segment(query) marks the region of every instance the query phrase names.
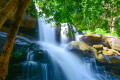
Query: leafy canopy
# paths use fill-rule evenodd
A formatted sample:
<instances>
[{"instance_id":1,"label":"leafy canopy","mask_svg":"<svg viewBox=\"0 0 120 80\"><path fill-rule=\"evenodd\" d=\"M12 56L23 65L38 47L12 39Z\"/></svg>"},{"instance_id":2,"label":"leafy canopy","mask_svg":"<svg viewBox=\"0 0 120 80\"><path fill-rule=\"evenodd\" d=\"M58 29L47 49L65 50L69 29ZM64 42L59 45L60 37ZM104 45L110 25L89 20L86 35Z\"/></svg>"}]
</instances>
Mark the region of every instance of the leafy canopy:
<instances>
[{"instance_id":1,"label":"leafy canopy","mask_svg":"<svg viewBox=\"0 0 120 80\"><path fill-rule=\"evenodd\" d=\"M40 9L39 14L39 16L43 17L44 16L45 18L49 18L49 22L51 21L55 21L57 23L69 23L70 25L74 25L78 31L81 30L95 30L96 28L100 28L109 29L110 26L112 26L114 20L113 19L118 16L120 15L120 1L118 0L33 0L35 1L35 5ZM120 24L118 20L120 18L116 18L115 21L115 22L117 21L116 25L113 25L113 27L120 27L120 25L118 24ZM53 17L50 17L51 16Z\"/></svg>"}]
</instances>

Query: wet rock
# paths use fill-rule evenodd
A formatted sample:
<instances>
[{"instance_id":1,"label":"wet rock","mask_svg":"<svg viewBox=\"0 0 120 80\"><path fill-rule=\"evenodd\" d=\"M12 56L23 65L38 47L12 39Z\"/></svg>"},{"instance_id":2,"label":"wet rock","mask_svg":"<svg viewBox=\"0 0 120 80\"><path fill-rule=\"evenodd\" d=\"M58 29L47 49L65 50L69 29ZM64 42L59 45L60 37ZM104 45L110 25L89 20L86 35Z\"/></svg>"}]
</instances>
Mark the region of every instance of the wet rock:
<instances>
[{"instance_id":1,"label":"wet rock","mask_svg":"<svg viewBox=\"0 0 120 80\"><path fill-rule=\"evenodd\" d=\"M91 58L95 58L96 50L95 48L89 46L83 42L79 41L71 41L73 42L69 43L70 44L66 47L68 50L78 54L78 55L83 56L87 56Z\"/></svg>"},{"instance_id":2,"label":"wet rock","mask_svg":"<svg viewBox=\"0 0 120 80\"><path fill-rule=\"evenodd\" d=\"M9 64L8 69L8 74L6 78L6 80L16 80L16 76L18 76L18 75L23 73L22 70L23 72L23 68L21 64Z\"/></svg>"},{"instance_id":3,"label":"wet rock","mask_svg":"<svg viewBox=\"0 0 120 80\"><path fill-rule=\"evenodd\" d=\"M97 54L96 56L98 61L102 62L100 63L108 62L106 58L105 58L103 54Z\"/></svg>"},{"instance_id":4,"label":"wet rock","mask_svg":"<svg viewBox=\"0 0 120 80\"><path fill-rule=\"evenodd\" d=\"M67 47L67 49L71 50L76 49L85 51L85 50L89 51L90 50L88 45L83 42L79 41L74 41L70 42L70 43Z\"/></svg>"},{"instance_id":5,"label":"wet rock","mask_svg":"<svg viewBox=\"0 0 120 80\"><path fill-rule=\"evenodd\" d=\"M61 26L59 25L60 26L55 28L56 30L55 34L56 32L56 40L59 44L60 43L61 31Z\"/></svg>"},{"instance_id":6,"label":"wet rock","mask_svg":"<svg viewBox=\"0 0 120 80\"><path fill-rule=\"evenodd\" d=\"M41 62L42 63L47 63L49 58L48 53L46 50L35 50L34 53L34 60L37 61Z\"/></svg>"}]
</instances>

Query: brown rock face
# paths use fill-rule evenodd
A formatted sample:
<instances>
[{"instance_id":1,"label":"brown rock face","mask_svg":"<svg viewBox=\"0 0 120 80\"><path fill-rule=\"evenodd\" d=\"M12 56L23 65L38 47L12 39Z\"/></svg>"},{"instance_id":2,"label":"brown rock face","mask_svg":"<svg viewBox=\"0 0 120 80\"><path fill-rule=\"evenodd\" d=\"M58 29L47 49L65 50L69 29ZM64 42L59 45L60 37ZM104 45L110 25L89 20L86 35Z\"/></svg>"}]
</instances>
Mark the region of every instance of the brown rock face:
<instances>
[{"instance_id":1,"label":"brown rock face","mask_svg":"<svg viewBox=\"0 0 120 80\"><path fill-rule=\"evenodd\" d=\"M102 35L100 34L87 34L82 37L82 41L91 46L95 44L98 44L102 42Z\"/></svg>"},{"instance_id":2,"label":"brown rock face","mask_svg":"<svg viewBox=\"0 0 120 80\"><path fill-rule=\"evenodd\" d=\"M103 49L103 45L99 44L100 45L93 45L94 48L98 50L102 50Z\"/></svg>"},{"instance_id":3,"label":"brown rock face","mask_svg":"<svg viewBox=\"0 0 120 80\"><path fill-rule=\"evenodd\" d=\"M24 16L23 20L22 18L22 23L20 25L21 28L24 28L24 30L34 29L36 24L36 19L29 17L31 16L25 15Z\"/></svg>"},{"instance_id":4,"label":"brown rock face","mask_svg":"<svg viewBox=\"0 0 120 80\"><path fill-rule=\"evenodd\" d=\"M35 36L35 27L36 27L36 22L38 21L35 19L27 15L27 14L25 14L22 20L20 25L19 32L20 34L17 35L25 36L26 37L26 35L33 37ZM6 22L4 23L3 27L0 29L0 31L8 33L9 32L10 23L11 23L12 17L9 17ZM36 30L37 31L37 30ZM22 34L22 35L21 34Z\"/></svg>"},{"instance_id":5,"label":"brown rock face","mask_svg":"<svg viewBox=\"0 0 120 80\"><path fill-rule=\"evenodd\" d=\"M120 38L114 37L115 36L111 36L105 35L107 36L104 36L105 43L106 41L110 46L111 48L116 50L119 51L120 51Z\"/></svg>"}]
</instances>

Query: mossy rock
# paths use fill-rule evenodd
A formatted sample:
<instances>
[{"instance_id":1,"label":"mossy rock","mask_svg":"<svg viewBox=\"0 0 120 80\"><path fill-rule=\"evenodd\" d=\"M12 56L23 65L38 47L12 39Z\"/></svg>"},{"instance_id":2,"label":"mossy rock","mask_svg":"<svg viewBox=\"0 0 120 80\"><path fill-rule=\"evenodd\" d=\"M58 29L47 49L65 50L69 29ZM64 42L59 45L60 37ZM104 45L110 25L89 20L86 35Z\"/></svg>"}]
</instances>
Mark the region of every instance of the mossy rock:
<instances>
[{"instance_id":1,"label":"mossy rock","mask_svg":"<svg viewBox=\"0 0 120 80\"><path fill-rule=\"evenodd\" d=\"M12 53L10 57L10 62L8 63L13 64L17 64L22 62L26 60L26 53L18 52L16 53Z\"/></svg>"},{"instance_id":2,"label":"mossy rock","mask_svg":"<svg viewBox=\"0 0 120 80\"><path fill-rule=\"evenodd\" d=\"M95 48L89 46L83 42L81 41L73 41L70 43L69 44L66 48L70 51L71 51L82 57L85 56L89 57L90 58L96 58L95 55L96 53L97 55L97 52Z\"/></svg>"},{"instance_id":3,"label":"mossy rock","mask_svg":"<svg viewBox=\"0 0 120 80\"><path fill-rule=\"evenodd\" d=\"M79 41L72 41L68 47L70 49L75 49L84 50L82 51L86 50L90 50L88 45L83 42Z\"/></svg>"},{"instance_id":4,"label":"mossy rock","mask_svg":"<svg viewBox=\"0 0 120 80\"><path fill-rule=\"evenodd\" d=\"M105 49L104 47L103 52L103 54L106 55L110 55L111 56L116 55L120 56L120 53L118 51L111 49Z\"/></svg>"}]
</instances>

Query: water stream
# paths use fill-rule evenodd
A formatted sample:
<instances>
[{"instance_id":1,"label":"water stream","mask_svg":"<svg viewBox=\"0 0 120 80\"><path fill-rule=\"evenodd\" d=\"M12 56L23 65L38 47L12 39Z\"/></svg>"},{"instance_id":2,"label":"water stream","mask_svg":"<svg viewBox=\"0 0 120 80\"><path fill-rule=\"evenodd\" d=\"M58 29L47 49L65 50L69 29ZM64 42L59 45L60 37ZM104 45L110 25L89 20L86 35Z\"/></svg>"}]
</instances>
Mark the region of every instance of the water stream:
<instances>
[{"instance_id":1,"label":"water stream","mask_svg":"<svg viewBox=\"0 0 120 80\"><path fill-rule=\"evenodd\" d=\"M101 71L102 73L99 73L98 70L100 68L95 65L94 64L94 69L92 65L93 64L84 61L77 56L73 53L65 50L64 47L65 46L58 46L56 41L55 40L56 36L55 35L55 29L54 27L50 27L50 25L49 24L45 24L45 21L40 18L39 21L39 31L40 31L39 35L40 39L39 43L42 47L43 49L47 50L53 62L55 73L56 74L52 77L58 76L60 76L54 79L57 80L113 80L113 79L115 80L115 78L112 78L111 75L107 74L104 69L103 72L102 71L101 69ZM67 28L66 24L62 24L64 25L66 25L62 27L61 34L61 45L63 45L67 44L67 39L66 34L68 30L68 26ZM76 40L79 40L77 36L78 36L78 32L76 35ZM61 76L65 78L63 78L59 77ZM58 70L59 69L61 70Z\"/></svg>"},{"instance_id":2,"label":"water stream","mask_svg":"<svg viewBox=\"0 0 120 80\"><path fill-rule=\"evenodd\" d=\"M27 61L26 61L22 63L24 68L23 67L24 80L117 80L117 79L109 74L103 69L97 66L95 61L93 62L87 62L86 59L82 59L73 53L66 50L65 50L64 46L65 47L68 41L68 39L66 35L68 31L68 26L66 24L62 24L61 31L61 44L59 45L57 44L56 37L55 28L50 26L50 24L46 24L43 18L39 18L38 20L39 30L39 38L38 45L39 43L40 47L41 45L43 50L47 50L48 54L50 57L50 63L43 63L34 61L34 56L33 51L29 51L27 57ZM80 39L80 37L78 33L76 33L75 36L75 40L79 41Z\"/></svg>"}]
</instances>

